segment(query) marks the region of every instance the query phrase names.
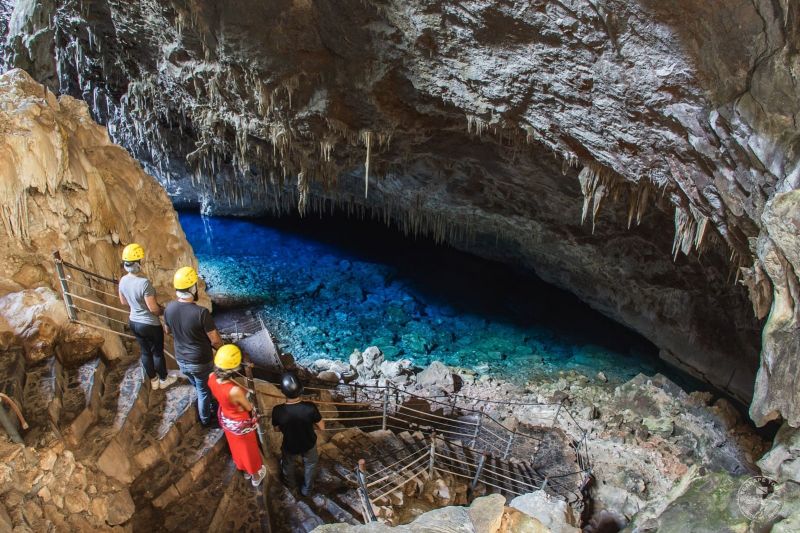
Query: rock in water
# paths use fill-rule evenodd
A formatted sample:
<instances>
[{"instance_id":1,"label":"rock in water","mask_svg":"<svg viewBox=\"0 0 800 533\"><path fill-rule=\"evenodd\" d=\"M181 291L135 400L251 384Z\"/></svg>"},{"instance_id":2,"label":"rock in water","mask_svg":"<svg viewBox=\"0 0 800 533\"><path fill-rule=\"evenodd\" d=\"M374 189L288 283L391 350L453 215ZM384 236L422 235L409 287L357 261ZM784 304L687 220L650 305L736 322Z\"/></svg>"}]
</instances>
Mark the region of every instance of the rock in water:
<instances>
[{"instance_id":1,"label":"rock in water","mask_svg":"<svg viewBox=\"0 0 800 533\"><path fill-rule=\"evenodd\" d=\"M370 346L362 353L363 363L363 372L360 372L362 376L368 379L375 378L379 376L380 367L384 360L383 354L379 348L374 346Z\"/></svg>"}]
</instances>

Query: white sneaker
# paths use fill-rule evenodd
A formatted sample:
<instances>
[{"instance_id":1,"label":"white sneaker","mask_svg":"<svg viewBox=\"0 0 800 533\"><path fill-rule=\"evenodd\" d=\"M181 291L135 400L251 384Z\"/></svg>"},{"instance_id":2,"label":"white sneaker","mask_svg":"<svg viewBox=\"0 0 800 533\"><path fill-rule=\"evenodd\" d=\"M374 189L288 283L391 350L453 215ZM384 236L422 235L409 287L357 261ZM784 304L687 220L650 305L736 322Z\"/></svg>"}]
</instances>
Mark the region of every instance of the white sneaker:
<instances>
[{"instance_id":1,"label":"white sneaker","mask_svg":"<svg viewBox=\"0 0 800 533\"><path fill-rule=\"evenodd\" d=\"M265 465L263 465L258 472L252 476L251 483L254 487L258 487L266 476L267 470Z\"/></svg>"},{"instance_id":2,"label":"white sneaker","mask_svg":"<svg viewBox=\"0 0 800 533\"><path fill-rule=\"evenodd\" d=\"M157 377L150 380L152 390L158 390L160 386L160 381Z\"/></svg>"},{"instance_id":3,"label":"white sneaker","mask_svg":"<svg viewBox=\"0 0 800 533\"><path fill-rule=\"evenodd\" d=\"M162 380L160 380L160 387L161 389L165 389L177 381L177 376L173 375L168 375L166 379Z\"/></svg>"}]
</instances>

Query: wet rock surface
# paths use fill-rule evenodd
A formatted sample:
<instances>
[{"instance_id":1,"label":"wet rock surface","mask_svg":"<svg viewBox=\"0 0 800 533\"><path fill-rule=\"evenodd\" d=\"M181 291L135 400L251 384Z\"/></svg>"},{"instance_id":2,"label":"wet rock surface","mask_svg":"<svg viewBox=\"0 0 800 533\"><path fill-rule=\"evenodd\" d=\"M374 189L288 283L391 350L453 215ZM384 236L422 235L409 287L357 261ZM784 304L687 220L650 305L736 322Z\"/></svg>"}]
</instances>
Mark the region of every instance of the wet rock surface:
<instances>
[{"instance_id":1,"label":"wet rock surface","mask_svg":"<svg viewBox=\"0 0 800 533\"><path fill-rule=\"evenodd\" d=\"M760 323L749 312L745 293L731 279L743 278L760 320L774 301L752 413L759 424L781 415L797 423L796 405L783 400L787 384L797 379L796 368L773 374L774 365L784 365L797 342L796 315L782 313L798 280L785 264L792 252L767 216L770 201L798 187L796 47L798 9L792 4L733 1L711 8L702 0L671 4L648 1L515 5L478 1L462 4L384 1L365 3L293 2L220 6L209 2L138 4L98 2L88 12L56 2L19 2L9 27L3 63L27 68L53 89L83 96L116 137L158 174L177 200L215 213L322 212L336 205L351 213L393 220L410 233L430 230L438 238L483 255L522 264L647 336L663 349L665 358L749 401L758 361Z\"/></svg>"}]
</instances>

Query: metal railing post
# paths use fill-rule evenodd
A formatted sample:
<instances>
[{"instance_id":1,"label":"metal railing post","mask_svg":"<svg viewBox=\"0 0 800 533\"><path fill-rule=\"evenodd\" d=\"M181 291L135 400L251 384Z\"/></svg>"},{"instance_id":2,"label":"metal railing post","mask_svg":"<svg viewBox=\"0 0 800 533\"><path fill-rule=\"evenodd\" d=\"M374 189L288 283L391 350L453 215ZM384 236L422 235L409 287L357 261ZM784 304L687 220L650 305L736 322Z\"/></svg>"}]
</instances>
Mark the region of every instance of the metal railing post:
<instances>
[{"instance_id":1,"label":"metal railing post","mask_svg":"<svg viewBox=\"0 0 800 533\"><path fill-rule=\"evenodd\" d=\"M436 437L435 432L431 434L431 441L429 453L429 478L433 478L434 473L436 449L435 446L435 441Z\"/></svg>"},{"instance_id":2,"label":"metal railing post","mask_svg":"<svg viewBox=\"0 0 800 533\"><path fill-rule=\"evenodd\" d=\"M515 429L510 436L505 449L503 456L502 455L503 461L507 459L510 453L516 434L516 429Z\"/></svg>"},{"instance_id":3,"label":"metal railing post","mask_svg":"<svg viewBox=\"0 0 800 533\"><path fill-rule=\"evenodd\" d=\"M67 313L70 320L73 321L77 320L77 316L75 312L73 301L70 295L62 260L59 251L55 251L53 254L55 265L66 308Z\"/></svg>"},{"instance_id":4,"label":"metal railing post","mask_svg":"<svg viewBox=\"0 0 800 533\"><path fill-rule=\"evenodd\" d=\"M470 446L471 448L475 448L478 439L482 424L483 420L483 407L481 407L474 433L473 434Z\"/></svg>"},{"instance_id":5,"label":"metal railing post","mask_svg":"<svg viewBox=\"0 0 800 533\"><path fill-rule=\"evenodd\" d=\"M384 389L383 401L382 422L382 430L386 430L387 428L388 402L389 404L389 388L387 383Z\"/></svg>"},{"instance_id":6,"label":"metal railing post","mask_svg":"<svg viewBox=\"0 0 800 533\"><path fill-rule=\"evenodd\" d=\"M486 460L487 454L488 453L484 452L479 459L475 474L470 484L470 490L474 490L477 484L482 473L483 468Z\"/></svg>"},{"instance_id":7,"label":"metal railing post","mask_svg":"<svg viewBox=\"0 0 800 533\"><path fill-rule=\"evenodd\" d=\"M0 403L0 424L6 431L13 442L19 444L25 444L15 424L11 418L6 411L1 402Z\"/></svg>"},{"instance_id":8,"label":"metal railing post","mask_svg":"<svg viewBox=\"0 0 800 533\"><path fill-rule=\"evenodd\" d=\"M556 424L562 408L563 406L563 399L559 404L558 408L554 417L551 427L555 427Z\"/></svg>"},{"instance_id":9,"label":"metal railing post","mask_svg":"<svg viewBox=\"0 0 800 533\"><path fill-rule=\"evenodd\" d=\"M366 482L366 461L363 459L359 459L357 468L356 468L355 472L359 487L359 494L363 509L365 523L378 521L377 520L369 498Z\"/></svg>"}]
</instances>

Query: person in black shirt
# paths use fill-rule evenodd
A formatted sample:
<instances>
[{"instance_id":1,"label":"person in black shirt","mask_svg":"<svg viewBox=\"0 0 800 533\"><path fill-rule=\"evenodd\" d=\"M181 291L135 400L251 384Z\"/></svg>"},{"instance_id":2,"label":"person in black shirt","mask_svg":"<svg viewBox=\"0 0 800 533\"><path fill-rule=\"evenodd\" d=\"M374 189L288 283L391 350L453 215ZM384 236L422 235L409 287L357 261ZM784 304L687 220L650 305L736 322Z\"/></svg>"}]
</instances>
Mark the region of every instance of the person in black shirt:
<instances>
[{"instance_id":1,"label":"person in black shirt","mask_svg":"<svg viewBox=\"0 0 800 533\"><path fill-rule=\"evenodd\" d=\"M322 430L326 428L319 411L313 403L301 401L300 397L303 389L297 377L290 373L285 373L282 378L281 388L287 399L285 404L275 406L272 411L272 425L283 434L281 465L284 481L291 490L296 489L295 468L295 462L298 457L302 458L304 466L304 481L300 491L303 496L308 496L313 487L318 459L315 428Z\"/></svg>"},{"instance_id":2,"label":"person in black shirt","mask_svg":"<svg viewBox=\"0 0 800 533\"><path fill-rule=\"evenodd\" d=\"M164 320L167 332L173 335L175 347L175 355L180 369L197 391L198 414L201 424L206 427L214 427L218 425L216 414L216 403L207 385L208 376L213 370L213 350L222 346L222 339L207 308L196 305L198 273L191 267L183 267L176 272L174 278L177 300L170 302L164 312Z\"/></svg>"}]
</instances>

